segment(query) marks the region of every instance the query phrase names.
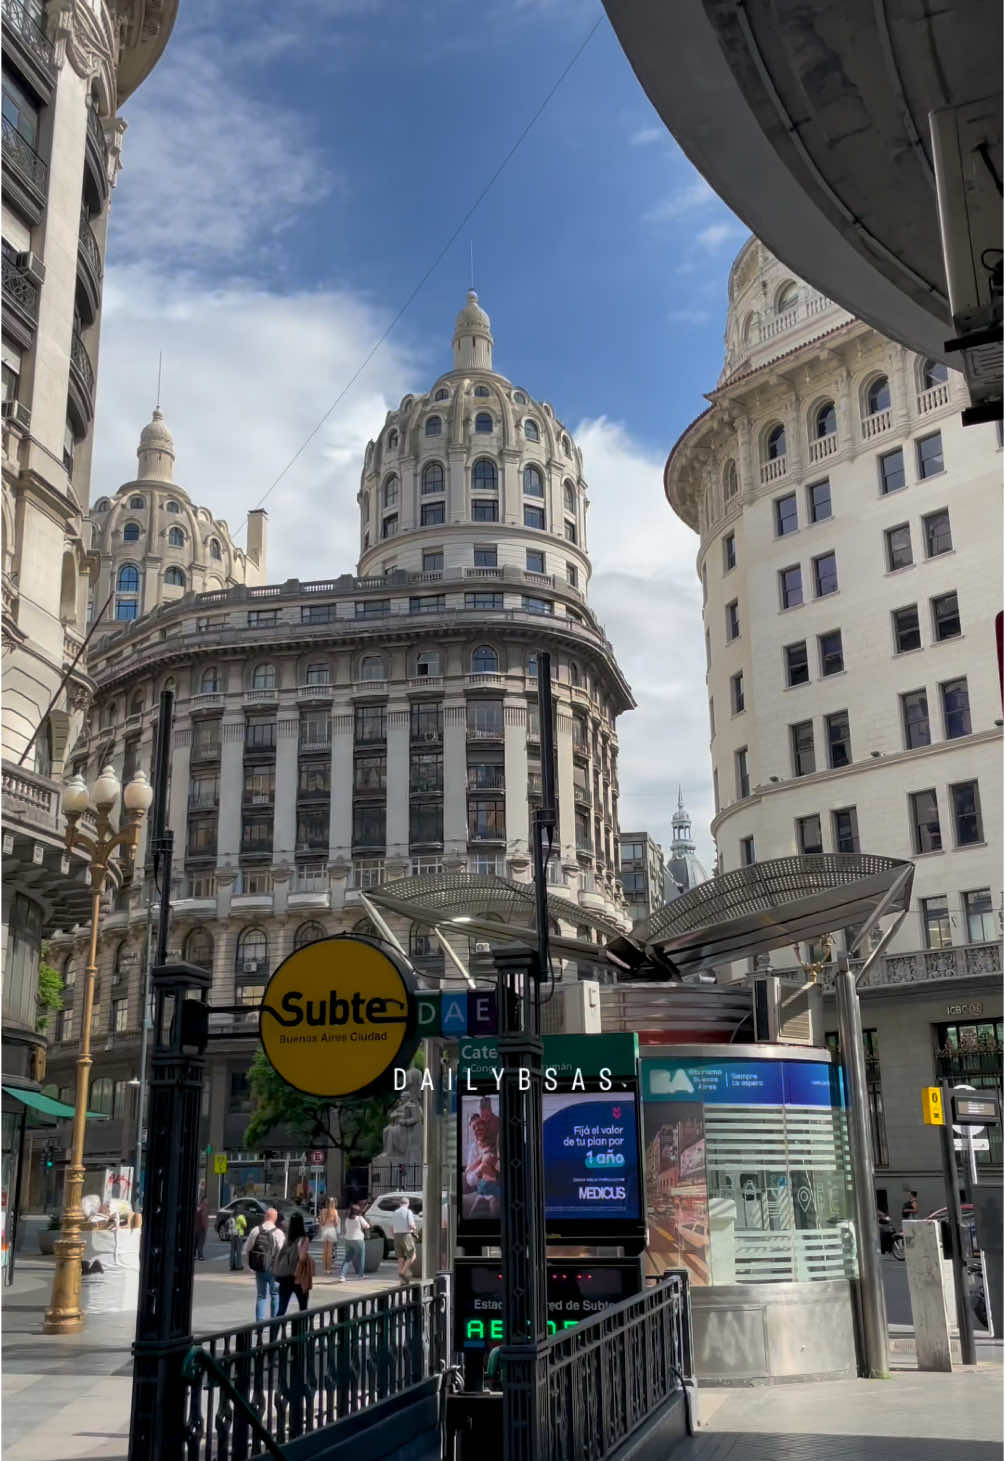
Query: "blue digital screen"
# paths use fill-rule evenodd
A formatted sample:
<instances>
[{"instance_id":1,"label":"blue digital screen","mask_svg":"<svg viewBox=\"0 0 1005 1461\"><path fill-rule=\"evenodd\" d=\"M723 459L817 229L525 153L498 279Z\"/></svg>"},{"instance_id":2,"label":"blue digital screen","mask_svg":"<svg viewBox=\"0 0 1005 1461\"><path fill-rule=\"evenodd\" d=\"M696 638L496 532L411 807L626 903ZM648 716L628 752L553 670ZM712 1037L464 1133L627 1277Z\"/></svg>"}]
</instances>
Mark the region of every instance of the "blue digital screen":
<instances>
[{"instance_id":1,"label":"blue digital screen","mask_svg":"<svg viewBox=\"0 0 1005 1461\"><path fill-rule=\"evenodd\" d=\"M712 1059L690 1059L645 1060L642 1064L645 1100L654 1101L696 1101L709 1105L743 1105L841 1107L845 1105L842 1074L839 1066L822 1062L774 1060Z\"/></svg>"}]
</instances>

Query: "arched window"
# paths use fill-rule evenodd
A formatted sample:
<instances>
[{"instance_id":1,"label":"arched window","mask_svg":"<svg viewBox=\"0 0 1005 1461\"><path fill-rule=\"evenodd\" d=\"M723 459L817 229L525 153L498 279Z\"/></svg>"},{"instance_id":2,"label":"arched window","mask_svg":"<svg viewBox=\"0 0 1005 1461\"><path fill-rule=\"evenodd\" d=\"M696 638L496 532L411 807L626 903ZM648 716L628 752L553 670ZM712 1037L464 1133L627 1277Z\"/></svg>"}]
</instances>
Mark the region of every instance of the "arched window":
<instances>
[{"instance_id":1,"label":"arched window","mask_svg":"<svg viewBox=\"0 0 1005 1461\"><path fill-rule=\"evenodd\" d=\"M214 666L203 671L200 682L200 692L204 694L214 693L218 693L220 688L220 684L218 671Z\"/></svg>"},{"instance_id":2,"label":"arched window","mask_svg":"<svg viewBox=\"0 0 1005 1461\"><path fill-rule=\"evenodd\" d=\"M209 539L209 549L211 558L215 560L221 560L222 556L222 552L220 542L215 538Z\"/></svg>"},{"instance_id":3,"label":"arched window","mask_svg":"<svg viewBox=\"0 0 1005 1461\"><path fill-rule=\"evenodd\" d=\"M749 312L744 319L742 334L743 343L746 344L750 343L754 336L756 324L756 317L753 312Z\"/></svg>"},{"instance_id":4,"label":"arched window","mask_svg":"<svg viewBox=\"0 0 1005 1461\"><path fill-rule=\"evenodd\" d=\"M471 661L472 673L478 674L489 673L498 673L498 654L492 647L483 645L479 647L473 652Z\"/></svg>"},{"instance_id":5,"label":"arched window","mask_svg":"<svg viewBox=\"0 0 1005 1461\"><path fill-rule=\"evenodd\" d=\"M436 401L444 401L449 399L450 393L448 389L442 388L436 391L435 398Z\"/></svg>"},{"instance_id":6,"label":"arched window","mask_svg":"<svg viewBox=\"0 0 1005 1461\"><path fill-rule=\"evenodd\" d=\"M483 384L480 384L475 386L473 393L475 397L486 398L490 396L490 391L488 387Z\"/></svg>"},{"instance_id":7,"label":"arched window","mask_svg":"<svg viewBox=\"0 0 1005 1461\"><path fill-rule=\"evenodd\" d=\"M177 527L172 527L168 533L168 546L179 548L184 546L184 534L181 528Z\"/></svg>"},{"instance_id":8,"label":"arched window","mask_svg":"<svg viewBox=\"0 0 1005 1461\"><path fill-rule=\"evenodd\" d=\"M390 451L396 450L398 445L399 435L397 430L393 429L388 433L387 442L387 449Z\"/></svg>"},{"instance_id":9,"label":"arched window","mask_svg":"<svg viewBox=\"0 0 1005 1461\"><path fill-rule=\"evenodd\" d=\"M561 438L561 444L563 453L567 456L571 456L571 445L569 437L567 435L563 434Z\"/></svg>"},{"instance_id":10,"label":"arched window","mask_svg":"<svg viewBox=\"0 0 1005 1461\"><path fill-rule=\"evenodd\" d=\"M926 391L946 382L948 378L948 370L945 364L940 361L929 359L924 362L922 376L923 384L922 389Z\"/></svg>"},{"instance_id":11,"label":"arched window","mask_svg":"<svg viewBox=\"0 0 1005 1461\"><path fill-rule=\"evenodd\" d=\"M166 512L173 514L178 514L181 510L179 504L173 500L169 500L166 504Z\"/></svg>"},{"instance_id":12,"label":"arched window","mask_svg":"<svg viewBox=\"0 0 1005 1461\"><path fill-rule=\"evenodd\" d=\"M132 496L129 500L129 508L132 510L142 510L145 504L143 496Z\"/></svg>"},{"instance_id":13,"label":"arched window","mask_svg":"<svg viewBox=\"0 0 1005 1461\"><path fill-rule=\"evenodd\" d=\"M575 513L576 507L576 496L575 489L571 481L566 480L563 487L564 508L566 512Z\"/></svg>"},{"instance_id":14,"label":"arched window","mask_svg":"<svg viewBox=\"0 0 1005 1461\"><path fill-rule=\"evenodd\" d=\"M786 444L785 429L783 425L779 423L772 427L767 434L765 440L765 459L769 461L781 458L786 455Z\"/></svg>"},{"instance_id":15,"label":"arched window","mask_svg":"<svg viewBox=\"0 0 1005 1461\"><path fill-rule=\"evenodd\" d=\"M472 479L472 487L474 491L497 491L498 479L496 465L489 459L481 458L474 465Z\"/></svg>"},{"instance_id":16,"label":"arched window","mask_svg":"<svg viewBox=\"0 0 1005 1461\"><path fill-rule=\"evenodd\" d=\"M171 566L166 571L164 577L164 581L166 585L184 588L186 583L185 575L183 571L176 566Z\"/></svg>"},{"instance_id":17,"label":"arched window","mask_svg":"<svg viewBox=\"0 0 1005 1461\"><path fill-rule=\"evenodd\" d=\"M540 431L536 422L528 418L524 424L524 434L526 439L535 442L540 442Z\"/></svg>"},{"instance_id":18,"label":"arched window","mask_svg":"<svg viewBox=\"0 0 1005 1461\"><path fill-rule=\"evenodd\" d=\"M105 498L101 498L95 505L94 510L98 512L106 512L109 508L110 504L109 499Z\"/></svg>"},{"instance_id":19,"label":"arched window","mask_svg":"<svg viewBox=\"0 0 1005 1461\"><path fill-rule=\"evenodd\" d=\"M381 656L372 655L363 657L360 664L360 679L364 681L384 681L386 677L386 669L384 661Z\"/></svg>"},{"instance_id":20,"label":"arched window","mask_svg":"<svg viewBox=\"0 0 1005 1461\"><path fill-rule=\"evenodd\" d=\"M425 424L425 433L426 437L437 437L441 435L442 431L442 423L441 416L434 415L427 418Z\"/></svg>"},{"instance_id":21,"label":"arched window","mask_svg":"<svg viewBox=\"0 0 1005 1461\"><path fill-rule=\"evenodd\" d=\"M583 684L578 664L574 661L569 661L569 668L570 684L574 687L579 687Z\"/></svg>"},{"instance_id":22,"label":"arched window","mask_svg":"<svg viewBox=\"0 0 1005 1461\"><path fill-rule=\"evenodd\" d=\"M481 434L490 434L493 430L493 419L490 413L485 412L481 412L476 415L475 422L475 432Z\"/></svg>"},{"instance_id":23,"label":"arched window","mask_svg":"<svg viewBox=\"0 0 1005 1461\"><path fill-rule=\"evenodd\" d=\"M421 495L429 495L444 492L444 471L442 465L437 462L427 462L423 468L421 478Z\"/></svg>"},{"instance_id":24,"label":"arched window","mask_svg":"<svg viewBox=\"0 0 1005 1461\"><path fill-rule=\"evenodd\" d=\"M135 564L123 564L119 570L117 580L117 591L127 593L137 593L139 589L139 571Z\"/></svg>"},{"instance_id":25,"label":"arched window","mask_svg":"<svg viewBox=\"0 0 1005 1461\"><path fill-rule=\"evenodd\" d=\"M866 396L867 415L872 415L885 410L891 406L891 393L888 379L884 376L879 376L870 384Z\"/></svg>"},{"instance_id":26,"label":"arched window","mask_svg":"<svg viewBox=\"0 0 1005 1461\"><path fill-rule=\"evenodd\" d=\"M778 295L776 303L776 313L782 314L793 308L798 301L799 295L798 286L790 281L782 287Z\"/></svg>"},{"instance_id":27,"label":"arched window","mask_svg":"<svg viewBox=\"0 0 1005 1461\"><path fill-rule=\"evenodd\" d=\"M734 461L729 461L726 465L724 476L724 496L726 501L731 500L737 494L738 488L738 477L736 465Z\"/></svg>"},{"instance_id":28,"label":"arched window","mask_svg":"<svg viewBox=\"0 0 1005 1461\"><path fill-rule=\"evenodd\" d=\"M537 679L538 673L538 658L537 654L530 654L527 659L527 676L533 678Z\"/></svg>"},{"instance_id":29,"label":"arched window","mask_svg":"<svg viewBox=\"0 0 1005 1461\"><path fill-rule=\"evenodd\" d=\"M326 932L323 926L317 921L309 921L300 925L297 929L294 936L294 949L298 950L310 943L326 937Z\"/></svg>"},{"instance_id":30,"label":"arched window","mask_svg":"<svg viewBox=\"0 0 1005 1461\"><path fill-rule=\"evenodd\" d=\"M816 411L814 426L816 439L820 439L835 434L837 429L836 410L833 401L826 401Z\"/></svg>"},{"instance_id":31,"label":"arched window","mask_svg":"<svg viewBox=\"0 0 1005 1461\"><path fill-rule=\"evenodd\" d=\"M142 690L135 692L130 703L130 715L134 715L141 714L144 708L144 695Z\"/></svg>"},{"instance_id":32,"label":"arched window","mask_svg":"<svg viewBox=\"0 0 1005 1461\"><path fill-rule=\"evenodd\" d=\"M525 405L527 399L524 393L520 391L515 391L513 394L513 400L516 405Z\"/></svg>"},{"instance_id":33,"label":"arched window","mask_svg":"<svg viewBox=\"0 0 1005 1461\"><path fill-rule=\"evenodd\" d=\"M268 943L266 935L261 929L255 928L243 929L238 938L236 952L236 971L238 975L264 975L267 969L268 957Z\"/></svg>"},{"instance_id":34,"label":"arched window","mask_svg":"<svg viewBox=\"0 0 1005 1461\"><path fill-rule=\"evenodd\" d=\"M525 495L540 498L544 497L544 488L543 479L540 469L532 464L528 464L523 470L523 491Z\"/></svg>"},{"instance_id":35,"label":"arched window","mask_svg":"<svg viewBox=\"0 0 1005 1461\"><path fill-rule=\"evenodd\" d=\"M134 521L130 521L125 524L123 531L123 541L128 542L134 542L139 540L141 533L140 525Z\"/></svg>"},{"instance_id":36,"label":"arched window","mask_svg":"<svg viewBox=\"0 0 1005 1461\"><path fill-rule=\"evenodd\" d=\"M327 685L331 683L330 666L324 662L318 662L307 665L305 684L310 685Z\"/></svg>"},{"instance_id":37,"label":"arched window","mask_svg":"<svg viewBox=\"0 0 1005 1461\"><path fill-rule=\"evenodd\" d=\"M185 941L183 957L185 961L207 970L212 970L214 954L214 941L209 931L203 928L194 928L188 935Z\"/></svg>"},{"instance_id":38,"label":"arched window","mask_svg":"<svg viewBox=\"0 0 1005 1461\"><path fill-rule=\"evenodd\" d=\"M393 475L386 479L383 485L382 498L382 504L385 509L393 506L398 502L399 492L399 479Z\"/></svg>"},{"instance_id":39,"label":"arched window","mask_svg":"<svg viewBox=\"0 0 1005 1461\"><path fill-rule=\"evenodd\" d=\"M256 666L253 672L252 683L252 689L266 689L271 690L276 688L276 670L274 665L270 663L264 663Z\"/></svg>"}]
</instances>

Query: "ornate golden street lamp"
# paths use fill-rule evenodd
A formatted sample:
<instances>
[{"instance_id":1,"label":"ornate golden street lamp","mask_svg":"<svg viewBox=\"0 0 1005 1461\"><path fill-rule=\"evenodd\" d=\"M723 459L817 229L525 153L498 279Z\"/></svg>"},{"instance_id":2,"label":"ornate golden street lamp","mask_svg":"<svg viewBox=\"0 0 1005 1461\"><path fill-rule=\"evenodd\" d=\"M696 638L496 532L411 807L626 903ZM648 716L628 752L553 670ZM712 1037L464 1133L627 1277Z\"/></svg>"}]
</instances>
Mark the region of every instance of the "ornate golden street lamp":
<instances>
[{"instance_id":1,"label":"ornate golden street lamp","mask_svg":"<svg viewBox=\"0 0 1005 1461\"><path fill-rule=\"evenodd\" d=\"M92 901L90 949L85 979L82 1016L76 1071L76 1088L70 1159L65 1175L64 1208L60 1234L54 1245L56 1265L49 1305L43 1321L43 1332L50 1334L76 1333L83 1328L84 1317L80 1305L82 1266L84 1246L81 1230L84 1217L81 1204L85 1174L84 1149L86 1116L91 1064L91 1027L97 967L97 951L101 899L111 854L121 846L131 860L138 844L141 824L151 804L153 791L144 772L138 770L123 790L112 766L105 767L90 793L80 774L73 777L63 787L62 808L67 822L66 849L81 848L88 853ZM98 817L94 837L78 832L78 820L92 802ZM111 827L110 814L121 792L123 812L118 832Z\"/></svg>"}]
</instances>

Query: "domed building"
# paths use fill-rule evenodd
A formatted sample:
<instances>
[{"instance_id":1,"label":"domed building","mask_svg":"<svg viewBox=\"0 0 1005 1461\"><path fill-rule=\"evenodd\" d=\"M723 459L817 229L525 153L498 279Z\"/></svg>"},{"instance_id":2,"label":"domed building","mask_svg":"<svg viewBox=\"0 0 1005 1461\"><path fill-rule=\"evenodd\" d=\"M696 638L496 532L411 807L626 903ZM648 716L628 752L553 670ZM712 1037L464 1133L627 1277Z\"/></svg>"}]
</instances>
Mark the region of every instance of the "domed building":
<instances>
[{"instance_id":1,"label":"domed building","mask_svg":"<svg viewBox=\"0 0 1005 1461\"><path fill-rule=\"evenodd\" d=\"M171 952L213 969L212 1004L249 1008L249 1015L216 1016L205 1141L228 1155L236 1175L257 1165L242 1151L252 1034L265 981L284 956L310 939L367 925L363 896L384 883L448 872L492 880L531 881L531 813L542 795L536 657L550 652L555 703L558 834L549 873L556 925L569 936L595 941L630 924L618 873L618 717L635 705L612 649L588 602L587 498L580 453L552 409L493 370L490 321L472 293L456 321L452 368L423 395L406 396L365 451L360 490L360 556L356 571L313 581L259 585L211 515L193 507L172 480L173 445L156 416L140 442L139 473L96 516L103 588L116 584L116 614L91 657L99 713L74 753L74 768L89 777L110 761L125 779L137 765L150 770L159 691L175 690L169 824L175 837ZM129 1082L137 1071L147 888L137 882L104 920L95 1021L97 1107L116 1119L94 1126L88 1161L127 1159L135 1139ZM391 918L392 928L422 969L442 973L444 956L427 929ZM68 1002L51 1078L70 1085L75 1006ZM86 934L82 928L52 938L52 956L73 971L81 964ZM120 575L132 564L140 587L128 591ZM466 959L474 950L459 929L456 949ZM174 565L185 575L185 585L164 583ZM138 608L119 610L131 591Z\"/></svg>"},{"instance_id":2,"label":"domed building","mask_svg":"<svg viewBox=\"0 0 1005 1461\"><path fill-rule=\"evenodd\" d=\"M666 903L699 885L709 880L710 874L698 857L692 831L691 819L683 804L683 790L679 787L677 806L672 817L672 838L666 858L663 896Z\"/></svg>"}]
</instances>

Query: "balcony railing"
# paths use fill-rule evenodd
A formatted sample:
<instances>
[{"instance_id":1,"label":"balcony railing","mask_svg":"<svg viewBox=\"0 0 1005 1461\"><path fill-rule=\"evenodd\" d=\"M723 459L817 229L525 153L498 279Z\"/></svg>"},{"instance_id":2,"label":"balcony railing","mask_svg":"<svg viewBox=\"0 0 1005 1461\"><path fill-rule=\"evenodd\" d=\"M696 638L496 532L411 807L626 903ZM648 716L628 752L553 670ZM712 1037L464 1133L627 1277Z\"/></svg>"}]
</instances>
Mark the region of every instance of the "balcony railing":
<instances>
[{"instance_id":1,"label":"balcony railing","mask_svg":"<svg viewBox=\"0 0 1005 1461\"><path fill-rule=\"evenodd\" d=\"M52 69L55 64L54 50L51 42L21 0L2 0L2 15L4 24L14 32L36 59L48 69Z\"/></svg>"},{"instance_id":2,"label":"balcony railing","mask_svg":"<svg viewBox=\"0 0 1005 1461\"><path fill-rule=\"evenodd\" d=\"M1002 972L1002 942L981 942L936 949L926 949L883 956L872 966L861 982L861 986L871 988L928 983L936 980L961 979L984 976L1000 977ZM820 982L826 990L833 987L835 967L828 965L821 971ZM801 971L794 969L773 969L773 973L786 977L802 977ZM852 970L861 970L864 959L857 958L850 961Z\"/></svg>"},{"instance_id":3,"label":"balcony railing","mask_svg":"<svg viewBox=\"0 0 1005 1461\"><path fill-rule=\"evenodd\" d=\"M31 824L50 831L60 831L60 792L56 784L49 779L5 764L2 769L2 793L4 820L19 816Z\"/></svg>"},{"instance_id":4,"label":"balcony railing","mask_svg":"<svg viewBox=\"0 0 1005 1461\"><path fill-rule=\"evenodd\" d=\"M325 682L305 684L298 687L297 694L299 699L331 699L333 695L333 687L330 681Z\"/></svg>"},{"instance_id":5,"label":"balcony railing","mask_svg":"<svg viewBox=\"0 0 1005 1461\"><path fill-rule=\"evenodd\" d=\"M360 891L365 891L378 887L384 880L385 859L358 859L353 861L350 878L350 887Z\"/></svg>"},{"instance_id":6,"label":"balcony railing","mask_svg":"<svg viewBox=\"0 0 1005 1461\"><path fill-rule=\"evenodd\" d=\"M79 252L93 275L96 282L100 282L103 274L103 266L99 244L90 224L89 216L86 209L81 209L78 243Z\"/></svg>"},{"instance_id":7,"label":"balcony railing","mask_svg":"<svg viewBox=\"0 0 1005 1461\"><path fill-rule=\"evenodd\" d=\"M46 192L48 173L48 166L45 161L26 140L8 118L4 117L2 121L2 135L3 157L35 191L44 197Z\"/></svg>"},{"instance_id":8,"label":"balcony railing","mask_svg":"<svg viewBox=\"0 0 1005 1461\"><path fill-rule=\"evenodd\" d=\"M871 439L889 430L892 422L892 408L888 407L861 418L861 427L863 439Z\"/></svg>"},{"instance_id":9,"label":"balcony railing","mask_svg":"<svg viewBox=\"0 0 1005 1461\"><path fill-rule=\"evenodd\" d=\"M303 867L295 869L290 886L290 891L295 893L327 895L329 887L328 876L326 869L319 869Z\"/></svg>"},{"instance_id":10,"label":"balcony railing","mask_svg":"<svg viewBox=\"0 0 1005 1461\"><path fill-rule=\"evenodd\" d=\"M92 364L89 356L80 334L74 329L71 338L70 361L72 370L76 371L89 399L93 405L95 377Z\"/></svg>"},{"instance_id":11,"label":"balcony railing","mask_svg":"<svg viewBox=\"0 0 1005 1461\"><path fill-rule=\"evenodd\" d=\"M410 677L408 681L408 688L422 690L440 690L443 686L443 679L442 675L428 675L424 676Z\"/></svg>"},{"instance_id":12,"label":"balcony railing","mask_svg":"<svg viewBox=\"0 0 1005 1461\"><path fill-rule=\"evenodd\" d=\"M926 414L948 403L950 394L948 381L938 383L930 388L919 393L917 397L917 408L919 414Z\"/></svg>"},{"instance_id":13,"label":"balcony railing","mask_svg":"<svg viewBox=\"0 0 1005 1461\"><path fill-rule=\"evenodd\" d=\"M5 302L12 302L32 323L37 322L39 305L39 288L31 279L25 269L16 262L17 255L5 245L2 258L2 290ZM4 119L4 135L6 139L7 123Z\"/></svg>"},{"instance_id":14,"label":"balcony railing","mask_svg":"<svg viewBox=\"0 0 1005 1461\"><path fill-rule=\"evenodd\" d=\"M278 686L268 688L258 688L246 689L244 693L245 703L271 703L277 701L279 696Z\"/></svg>"},{"instance_id":15,"label":"balcony railing","mask_svg":"<svg viewBox=\"0 0 1005 1461\"><path fill-rule=\"evenodd\" d=\"M810 462L816 462L823 460L836 453L838 441L837 432L832 432L825 436L816 438L810 442L809 451Z\"/></svg>"},{"instance_id":16,"label":"balcony railing","mask_svg":"<svg viewBox=\"0 0 1005 1461\"><path fill-rule=\"evenodd\" d=\"M764 484L778 480L787 474L787 455L784 454L762 463L760 467L760 482Z\"/></svg>"},{"instance_id":17,"label":"balcony railing","mask_svg":"<svg viewBox=\"0 0 1005 1461\"><path fill-rule=\"evenodd\" d=\"M100 115L94 107L89 107L87 117L87 139L94 149L101 166L103 176L107 185L108 169L108 145Z\"/></svg>"}]
</instances>

